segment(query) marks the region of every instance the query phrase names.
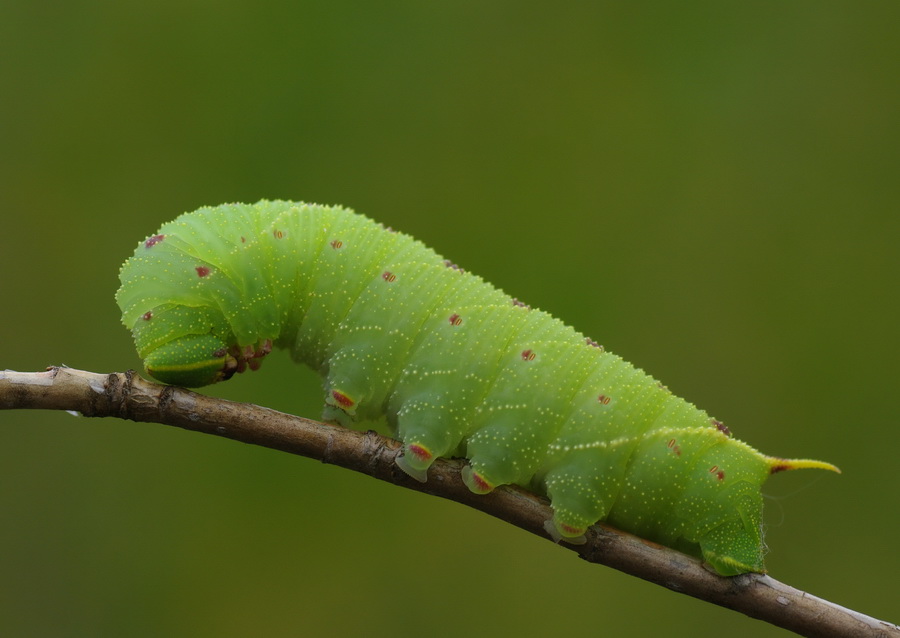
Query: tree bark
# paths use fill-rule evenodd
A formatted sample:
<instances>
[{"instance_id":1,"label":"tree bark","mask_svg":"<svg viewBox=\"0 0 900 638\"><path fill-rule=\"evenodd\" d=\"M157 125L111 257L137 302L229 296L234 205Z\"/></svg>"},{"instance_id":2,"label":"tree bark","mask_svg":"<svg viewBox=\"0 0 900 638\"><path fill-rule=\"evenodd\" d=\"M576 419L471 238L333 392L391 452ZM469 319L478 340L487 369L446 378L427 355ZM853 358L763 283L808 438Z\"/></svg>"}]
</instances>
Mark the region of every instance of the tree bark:
<instances>
[{"instance_id":1,"label":"tree bark","mask_svg":"<svg viewBox=\"0 0 900 638\"><path fill-rule=\"evenodd\" d=\"M0 409L51 409L77 411L86 416L111 417L168 425L280 450L354 470L396 485L463 503L549 540L543 524L552 516L547 500L515 486L503 486L486 495L472 494L459 477L464 461L438 459L428 473L428 482L420 483L407 476L393 463L401 444L374 432L360 432L281 413L262 407L206 397L184 389L150 383L133 372L100 374L55 366L42 373L0 372ZM673 590L735 610L807 637L900 637L900 627L820 599L759 573L724 578L705 569L699 560L599 523L587 531L585 545L562 544L588 561L606 565Z\"/></svg>"}]
</instances>

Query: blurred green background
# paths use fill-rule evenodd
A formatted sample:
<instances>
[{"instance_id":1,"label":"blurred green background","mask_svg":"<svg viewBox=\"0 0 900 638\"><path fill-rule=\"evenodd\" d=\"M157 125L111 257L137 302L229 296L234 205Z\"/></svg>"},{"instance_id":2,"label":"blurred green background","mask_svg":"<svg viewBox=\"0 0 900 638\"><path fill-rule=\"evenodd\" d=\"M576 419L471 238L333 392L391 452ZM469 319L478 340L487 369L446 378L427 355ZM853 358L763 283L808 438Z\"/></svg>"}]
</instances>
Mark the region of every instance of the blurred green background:
<instances>
[{"instance_id":1,"label":"blurred green background","mask_svg":"<svg viewBox=\"0 0 900 638\"><path fill-rule=\"evenodd\" d=\"M766 485L770 574L799 588L869 614L900 622L898 472L898 147L900 143L900 5L892 2L618 3L469 2L75 1L52 3L0 1L0 300L0 369L37 370L55 363L106 373L139 364L113 300L119 264L161 223L200 205L274 197L343 204L411 234L520 299L561 317L727 423L738 436L770 454L827 459L845 470L841 477L812 472L780 475ZM578 559L572 553L476 512L305 459L160 426L25 411L0 413L0 636L341 636L558 635L777 636L784 631ZM280 354L255 373L208 391L314 418L320 414L319 381Z\"/></svg>"}]
</instances>

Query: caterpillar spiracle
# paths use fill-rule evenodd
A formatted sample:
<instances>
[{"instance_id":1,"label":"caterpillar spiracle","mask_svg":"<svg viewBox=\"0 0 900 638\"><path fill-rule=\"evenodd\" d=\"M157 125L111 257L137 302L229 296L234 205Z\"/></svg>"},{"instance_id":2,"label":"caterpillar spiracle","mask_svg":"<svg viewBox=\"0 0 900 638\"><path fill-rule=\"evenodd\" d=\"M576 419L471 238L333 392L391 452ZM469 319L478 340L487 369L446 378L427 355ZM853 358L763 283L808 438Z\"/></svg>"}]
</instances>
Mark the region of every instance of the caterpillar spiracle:
<instances>
[{"instance_id":1,"label":"caterpillar spiracle","mask_svg":"<svg viewBox=\"0 0 900 638\"><path fill-rule=\"evenodd\" d=\"M397 465L422 482L436 457L463 456L469 460L462 477L471 491L484 494L503 484L518 484L548 496L554 513L546 528L553 538L579 542L588 527L600 520L647 539L701 558L722 575L764 571L761 485L771 473L802 468L839 469L826 462L766 456L733 437L726 426L679 397L640 370L547 313L522 304L476 276L461 269L411 237L386 228L345 208L279 201L206 207L180 216L140 243L121 269L117 302L148 374L165 383L193 387L214 383L248 369L256 370L273 347L287 348L295 360L309 365L323 376L326 418L345 424L384 417L403 446Z\"/></svg>"}]
</instances>

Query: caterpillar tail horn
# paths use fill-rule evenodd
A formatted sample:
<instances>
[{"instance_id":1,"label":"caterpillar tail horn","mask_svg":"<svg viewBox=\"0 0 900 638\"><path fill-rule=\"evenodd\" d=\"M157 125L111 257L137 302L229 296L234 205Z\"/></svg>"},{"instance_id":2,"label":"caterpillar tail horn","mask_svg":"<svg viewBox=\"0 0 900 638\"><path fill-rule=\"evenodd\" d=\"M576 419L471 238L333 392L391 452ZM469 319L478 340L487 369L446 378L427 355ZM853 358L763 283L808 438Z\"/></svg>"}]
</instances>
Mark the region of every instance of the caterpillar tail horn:
<instances>
[{"instance_id":1,"label":"caterpillar tail horn","mask_svg":"<svg viewBox=\"0 0 900 638\"><path fill-rule=\"evenodd\" d=\"M774 474L780 472L801 469L821 469L835 472L840 474L841 470L833 464L821 461L809 459L786 459L775 457L767 457L770 474Z\"/></svg>"}]
</instances>

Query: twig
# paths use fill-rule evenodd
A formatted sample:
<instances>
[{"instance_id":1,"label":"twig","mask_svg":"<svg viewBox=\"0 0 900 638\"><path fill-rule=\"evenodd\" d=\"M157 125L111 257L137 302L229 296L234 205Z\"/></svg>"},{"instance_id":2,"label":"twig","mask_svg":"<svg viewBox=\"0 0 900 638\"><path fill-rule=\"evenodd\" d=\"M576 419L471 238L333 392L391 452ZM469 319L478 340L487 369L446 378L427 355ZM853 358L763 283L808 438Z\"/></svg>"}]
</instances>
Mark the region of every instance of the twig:
<instances>
[{"instance_id":1,"label":"twig","mask_svg":"<svg viewBox=\"0 0 900 638\"><path fill-rule=\"evenodd\" d=\"M350 469L397 485L463 503L547 539L543 524L552 515L546 500L517 487L502 487L487 495L475 495L466 488L460 477L461 461L439 459L429 471L427 484L418 483L399 470L393 462L400 444L373 432L359 432L281 413L266 408L206 397L183 389L149 383L131 371L106 375L55 367L40 373L0 372L0 409L53 409L78 411L86 416L113 417L170 425L301 455ZM599 523L588 531L586 545L562 545L591 562L603 564L674 590L734 610L809 637L871 636L900 638L900 627L834 604L788 586L765 575L749 574L727 578L708 572L698 560Z\"/></svg>"}]
</instances>

